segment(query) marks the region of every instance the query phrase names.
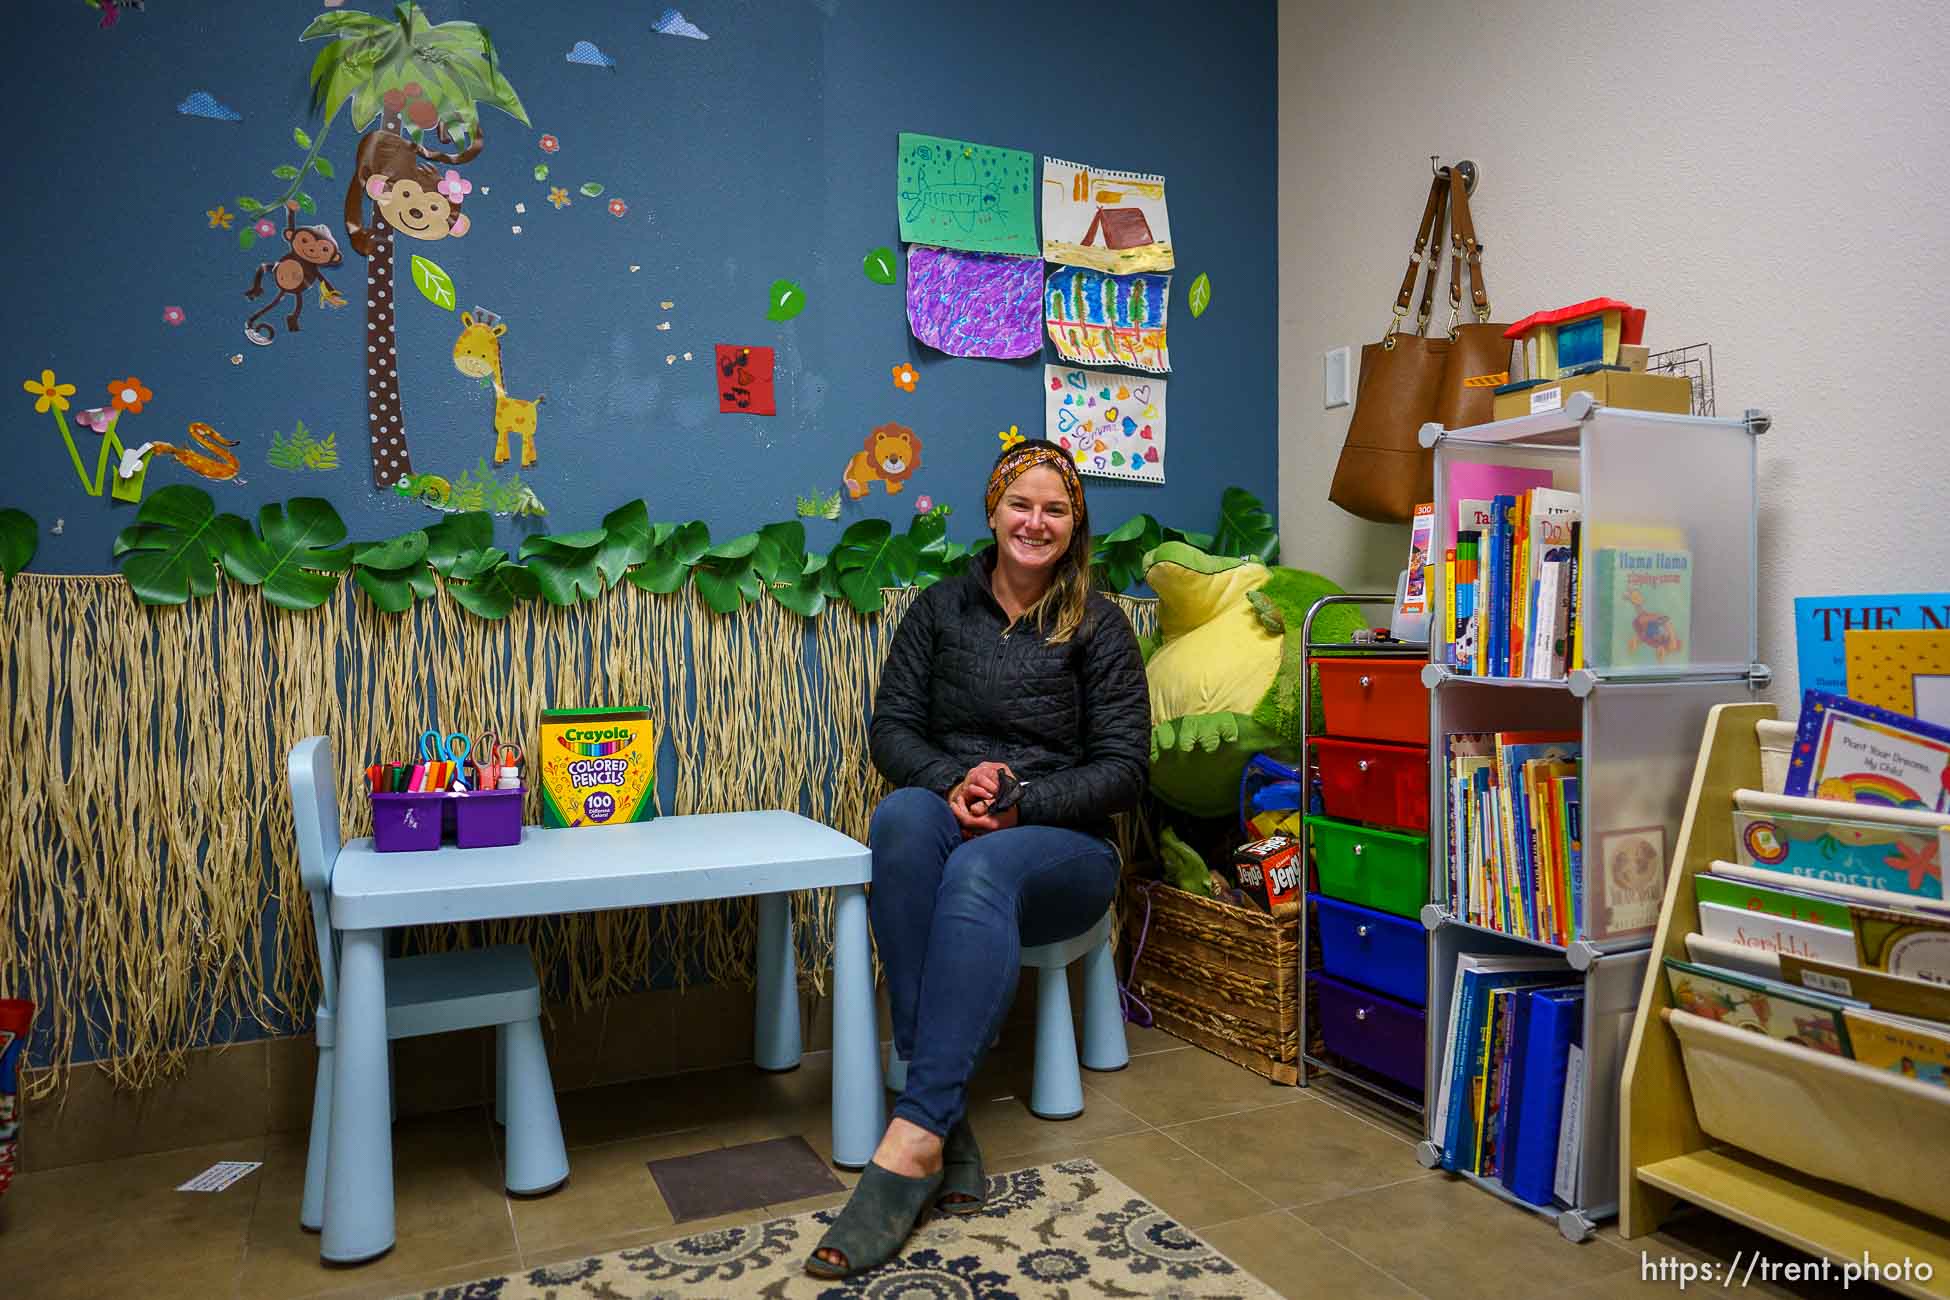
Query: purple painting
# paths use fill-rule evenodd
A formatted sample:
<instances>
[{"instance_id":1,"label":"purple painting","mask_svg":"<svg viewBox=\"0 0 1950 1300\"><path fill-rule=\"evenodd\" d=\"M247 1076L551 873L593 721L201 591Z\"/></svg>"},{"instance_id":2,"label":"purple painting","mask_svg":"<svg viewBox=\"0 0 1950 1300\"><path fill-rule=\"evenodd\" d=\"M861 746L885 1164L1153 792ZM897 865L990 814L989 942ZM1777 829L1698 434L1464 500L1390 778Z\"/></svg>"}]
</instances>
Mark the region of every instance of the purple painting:
<instances>
[{"instance_id":1,"label":"purple painting","mask_svg":"<svg viewBox=\"0 0 1950 1300\"><path fill-rule=\"evenodd\" d=\"M1013 358L1039 354L1042 347L1042 261L1037 258L909 245L907 263L907 310L913 334L923 343L951 355L966 357Z\"/></svg>"}]
</instances>

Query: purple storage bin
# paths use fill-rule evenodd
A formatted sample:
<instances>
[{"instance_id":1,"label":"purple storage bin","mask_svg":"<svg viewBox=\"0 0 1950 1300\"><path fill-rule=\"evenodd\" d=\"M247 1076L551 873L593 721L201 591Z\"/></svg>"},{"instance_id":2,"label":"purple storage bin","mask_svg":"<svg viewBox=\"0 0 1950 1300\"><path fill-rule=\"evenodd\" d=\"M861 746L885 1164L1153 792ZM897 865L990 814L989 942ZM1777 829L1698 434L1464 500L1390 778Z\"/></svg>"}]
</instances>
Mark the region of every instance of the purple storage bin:
<instances>
[{"instance_id":1,"label":"purple storage bin","mask_svg":"<svg viewBox=\"0 0 1950 1300\"><path fill-rule=\"evenodd\" d=\"M1329 1050L1420 1093L1424 1088L1425 1010L1316 971L1308 977L1316 983L1322 1040Z\"/></svg>"},{"instance_id":2,"label":"purple storage bin","mask_svg":"<svg viewBox=\"0 0 1950 1300\"><path fill-rule=\"evenodd\" d=\"M1374 989L1418 1008L1426 1003L1427 961L1426 933L1419 923L1336 899L1316 896L1322 964L1327 974Z\"/></svg>"},{"instance_id":3,"label":"purple storage bin","mask_svg":"<svg viewBox=\"0 0 1950 1300\"><path fill-rule=\"evenodd\" d=\"M454 842L462 849L519 844L522 835L523 789L473 791L449 800L456 817Z\"/></svg>"},{"instance_id":4,"label":"purple storage bin","mask_svg":"<svg viewBox=\"0 0 1950 1300\"><path fill-rule=\"evenodd\" d=\"M380 852L425 851L440 848L449 798L444 792L426 793L376 793L370 795L373 819L375 849Z\"/></svg>"}]
</instances>

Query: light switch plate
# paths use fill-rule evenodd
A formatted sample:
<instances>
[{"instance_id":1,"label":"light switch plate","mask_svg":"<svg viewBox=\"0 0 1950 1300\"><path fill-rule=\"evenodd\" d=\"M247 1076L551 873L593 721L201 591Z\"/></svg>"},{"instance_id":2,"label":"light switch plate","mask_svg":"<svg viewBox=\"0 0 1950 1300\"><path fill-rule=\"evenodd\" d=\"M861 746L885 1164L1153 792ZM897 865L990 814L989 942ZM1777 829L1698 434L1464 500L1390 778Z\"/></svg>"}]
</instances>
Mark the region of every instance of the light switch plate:
<instances>
[{"instance_id":1,"label":"light switch plate","mask_svg":"<svg viewBox=\"0 0 1950 1300\"><path fill-rule=\"evenodd\" d=\"M1328 351L1324 355L1323 388L1325 409L1333 409L1348 405L1350 401L1351 379L1351 349L1345 345Z\"/></svg>"}]
</instances>

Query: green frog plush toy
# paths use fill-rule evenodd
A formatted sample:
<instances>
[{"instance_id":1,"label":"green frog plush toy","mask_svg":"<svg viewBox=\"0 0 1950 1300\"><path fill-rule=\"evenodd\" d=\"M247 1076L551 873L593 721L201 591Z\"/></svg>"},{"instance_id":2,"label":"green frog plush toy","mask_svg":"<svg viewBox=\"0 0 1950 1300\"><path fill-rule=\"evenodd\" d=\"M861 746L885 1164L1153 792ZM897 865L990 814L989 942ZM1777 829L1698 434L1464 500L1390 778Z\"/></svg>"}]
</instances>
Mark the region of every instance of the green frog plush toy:
<instances>
[{"instance_id":1,"label":"green frog plush toy","mask_svg":"<svg viewBox=\"0 0 1950 1300\"><path fill-rule=\"evenodd\" d=\"M1297 762L1300 742L1300 644L1305 614L1317 599L1343 590L1321 575L1244 559L1212 556L1181 542L1167 542L1144 556L1145 577L1158 597L1158 633L1143 639L1152 716L1151 789L1161 801L1196 817L1217 817L1236 812L1242 771L1253 753L1266 752ZM1359 606L1336 605L1325 608L1314 624L1315 641L1347 641L1366 624Z\"/></svg>"}]
</instances>

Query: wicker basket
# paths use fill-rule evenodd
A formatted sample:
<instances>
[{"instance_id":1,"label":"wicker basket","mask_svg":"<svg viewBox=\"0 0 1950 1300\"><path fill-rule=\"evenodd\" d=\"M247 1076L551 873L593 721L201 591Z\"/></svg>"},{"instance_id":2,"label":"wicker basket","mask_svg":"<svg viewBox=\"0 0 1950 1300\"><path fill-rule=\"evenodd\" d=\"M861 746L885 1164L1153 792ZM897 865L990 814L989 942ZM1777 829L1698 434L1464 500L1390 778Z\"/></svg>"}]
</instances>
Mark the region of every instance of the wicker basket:
<instances>
[{"instance_id":1,"label":"wicker basket","mask_svg":"<svg viewBox=\"0 0 1950 1300\"><path fill-rule=\"evenodd\" d=\"M1122 951L1136 951L1140 935L1144 942L1131 977L1131 991L1150 1008L1157 1027L1284 1085L1299 1082L1297 919L1277 920L1268 914L1197 896L1158 881L1126 877L1122 901Z\"/></svg>"}]
</instances>

